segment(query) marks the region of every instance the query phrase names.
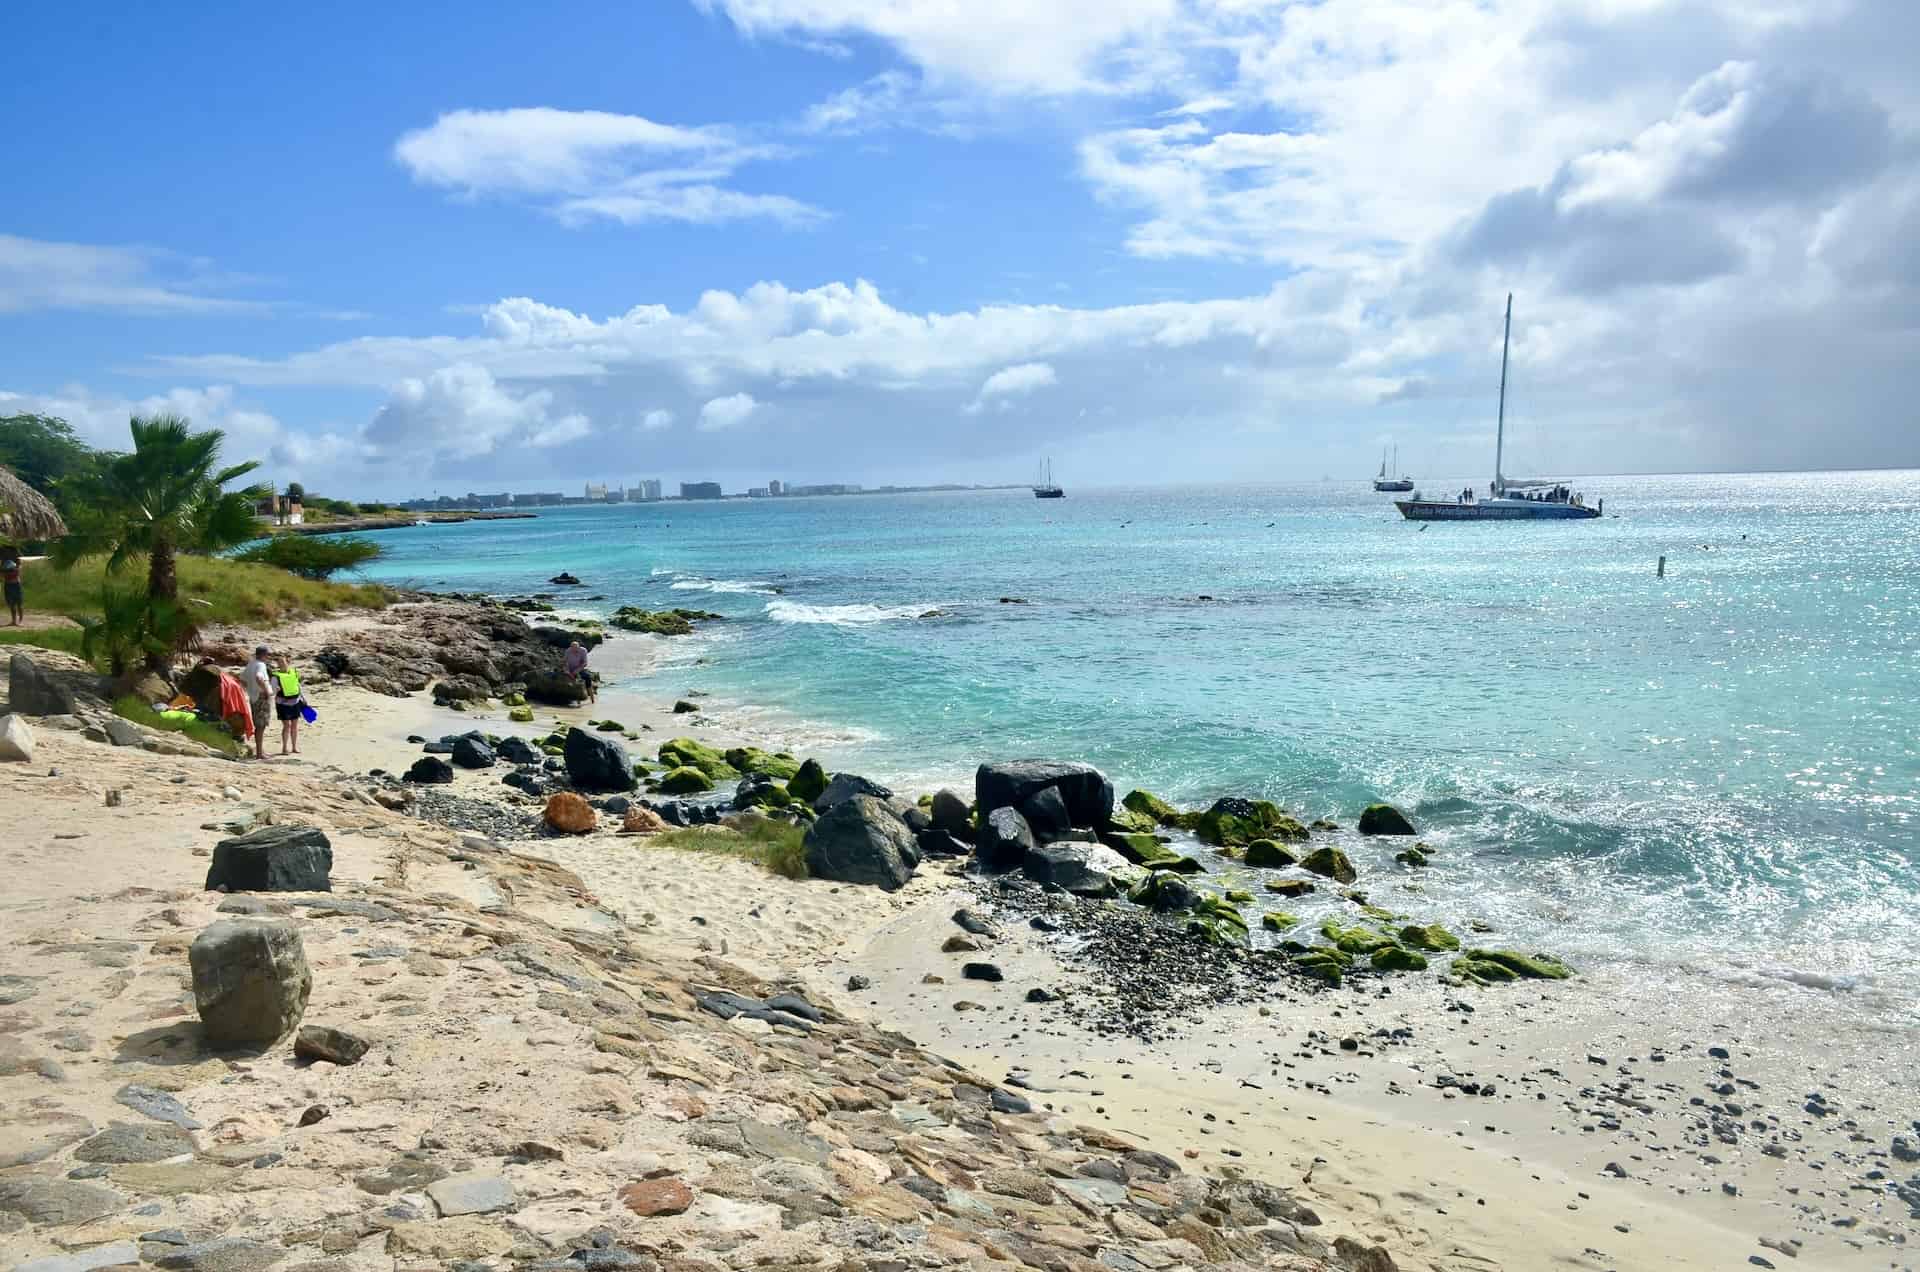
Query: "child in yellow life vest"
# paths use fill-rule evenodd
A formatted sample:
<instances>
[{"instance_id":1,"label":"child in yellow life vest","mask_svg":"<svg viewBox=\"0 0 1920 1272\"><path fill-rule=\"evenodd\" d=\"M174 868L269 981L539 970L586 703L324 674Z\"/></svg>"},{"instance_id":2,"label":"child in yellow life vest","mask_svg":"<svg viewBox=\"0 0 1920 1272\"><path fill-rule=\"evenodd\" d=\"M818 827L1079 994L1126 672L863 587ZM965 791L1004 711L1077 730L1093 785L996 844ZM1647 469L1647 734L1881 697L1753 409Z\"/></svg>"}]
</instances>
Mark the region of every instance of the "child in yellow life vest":
<instances>
[{"instance_id":1,"label":"child in yellow life vest","mask_svg":"<svg viewBox=\"0 0 1920 1272\"><path fill-rule=\"evenodd\" d=\"M298 674L291 666L290 661L284 654L277 661L271 677L274 689L275 713L281 724L281 755L299 754L298 733L306 703Z\"/></svg>"}]
</instances>

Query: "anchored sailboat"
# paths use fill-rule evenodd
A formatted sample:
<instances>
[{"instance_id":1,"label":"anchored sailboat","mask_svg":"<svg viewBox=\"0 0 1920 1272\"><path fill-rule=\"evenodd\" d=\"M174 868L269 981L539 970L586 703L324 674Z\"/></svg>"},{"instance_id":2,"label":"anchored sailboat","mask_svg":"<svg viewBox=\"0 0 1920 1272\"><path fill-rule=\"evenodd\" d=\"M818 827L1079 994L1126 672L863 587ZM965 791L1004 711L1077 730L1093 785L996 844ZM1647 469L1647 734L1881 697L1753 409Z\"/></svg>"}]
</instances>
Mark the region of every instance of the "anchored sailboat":
<instances>
[{"instance_id":1,"label":"anchored sailboat","mask_svg":"<svg viewBox=\"0 0 1920 1272\"><path fill-rule=\"evenodd\" d=\"M1033 488L1034 497L1042 499L1057 499L1066 497L1064 489L1054 482L1051 470L1051 462L1048 458L1043 463L1038 479Z\"/></svg>"},{"instance_id":2,"label":"anchored sailboat","mask_svg":"<svg viewBox=\"0 0 1920 1272\"><path fill-rule=\"evenodd\" d=\"M1394 478L1390 477L1386 451L1383 447L1383 457L1380 471L1373 483L1373 489L1377 492L1410 492L1414 490L1414 484L1411 478L1404 475ZM1397 446L1393 450L1393 469L1398 471Z\"/></svg>"},{"instance_id":3,"label":"anchored sailboat","mask_svg":"<svg viewBox=\"0 0 1920 1272\"><path fill-rule=\"evenodd\" d=\"M1487 498L1477 499L1471 488L1448 500L1423 500L1417 490L1411 499L1394 501L1404 518L1423 521L1450 520L1590 519L1600 517L1603 505L1587 506L1582 495L1560 481L1549 479L1509 479L1503 475L1504 420L1512 310L1512 294L1507 297L1496 442L1495 474Z\"/></svg>"}]
</instances>

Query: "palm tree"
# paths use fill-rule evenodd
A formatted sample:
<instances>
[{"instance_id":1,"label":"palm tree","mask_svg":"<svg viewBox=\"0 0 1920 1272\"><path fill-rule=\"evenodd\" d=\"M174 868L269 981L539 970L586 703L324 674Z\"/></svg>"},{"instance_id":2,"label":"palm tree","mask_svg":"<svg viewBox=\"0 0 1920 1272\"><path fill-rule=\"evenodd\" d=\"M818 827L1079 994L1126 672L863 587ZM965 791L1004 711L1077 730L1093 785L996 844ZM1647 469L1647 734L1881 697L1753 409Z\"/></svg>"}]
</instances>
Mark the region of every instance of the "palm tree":
<instances>
[{"instance_id":1,"label":"palm tree","mask_svg":"<svg viewBox=\"0 0 1920 1272\"><path fill-rule=\"evenodd\" d=\"M88 555L106 553L110 572L120 570L140 555L148 558L148 597L169 603L177 600L176 553L217 551L243 543L257 534L253 512L263 488L229 491L223 488L258 467L255 460L221 468L222 433L218 430L194 432L188 419L170 414L131 418L132 452L105 456L95 472L82 475L67 491L76 524L55 550L56 564L69 565Z\"/></svg>"}]
</instances>

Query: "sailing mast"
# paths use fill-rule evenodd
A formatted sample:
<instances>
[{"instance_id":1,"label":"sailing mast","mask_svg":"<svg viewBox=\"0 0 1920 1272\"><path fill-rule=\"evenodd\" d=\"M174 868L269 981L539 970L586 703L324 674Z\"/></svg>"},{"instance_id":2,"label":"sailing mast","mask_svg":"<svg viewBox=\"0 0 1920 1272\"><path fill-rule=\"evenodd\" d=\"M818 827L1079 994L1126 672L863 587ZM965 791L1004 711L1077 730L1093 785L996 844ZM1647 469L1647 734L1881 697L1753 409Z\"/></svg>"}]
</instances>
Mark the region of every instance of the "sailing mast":
<instances>
[{"instance_id":1,"label":"sailing mast","mask_svg":"<svg viewBox=\"0 0 1920 1272\"><path fill-rule=\"evenodd\" d=\"M1504 406L1508 369L1508 356L1511 326L1512 295L1510 292L1507 301L1503 344L1502 367L1500 385L1496 449L1496 471L1493 491L1497 495L1504 491L1504 480L1502 470L1504 435Z\"/></svg>"}]
</instances>

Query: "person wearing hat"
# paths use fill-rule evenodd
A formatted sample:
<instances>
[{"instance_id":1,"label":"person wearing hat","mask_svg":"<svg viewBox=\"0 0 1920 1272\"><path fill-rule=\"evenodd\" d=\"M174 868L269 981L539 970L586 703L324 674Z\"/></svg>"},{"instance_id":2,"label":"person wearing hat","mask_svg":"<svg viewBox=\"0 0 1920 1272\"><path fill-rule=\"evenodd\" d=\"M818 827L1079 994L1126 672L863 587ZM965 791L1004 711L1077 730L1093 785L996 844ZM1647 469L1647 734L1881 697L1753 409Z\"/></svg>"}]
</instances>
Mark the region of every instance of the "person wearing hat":
<instances>
[{"instance_id":1,"label":"person wearing hat","mask_svg":"<svg viewBox=\"0 0 1920 1272\"><path fill-rule=\"evenodd\" d=\"M269 646L257 645L251 661L243 669L242 683L248 695L253 723L254 758L265 760L264 745L272 713L269 708L274 698L274 688L271 675Z\"/></svg>"}]
</instances>

